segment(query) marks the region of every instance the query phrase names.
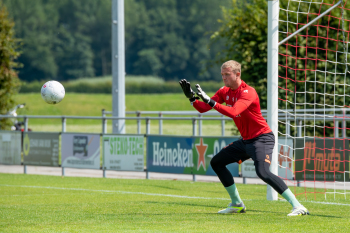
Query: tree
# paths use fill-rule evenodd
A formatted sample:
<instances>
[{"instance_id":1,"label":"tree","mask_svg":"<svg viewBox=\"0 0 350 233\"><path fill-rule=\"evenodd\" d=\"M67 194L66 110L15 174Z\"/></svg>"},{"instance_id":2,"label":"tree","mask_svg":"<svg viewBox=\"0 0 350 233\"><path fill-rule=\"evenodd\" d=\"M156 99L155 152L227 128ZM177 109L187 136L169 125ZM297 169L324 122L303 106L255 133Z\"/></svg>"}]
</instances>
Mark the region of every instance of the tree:
<instances>
[{"instance_id":1,"label":"tree","mask_svg":"<svg viewBox=\"0 0 350 233\"><path fill-rule=\"evenodd\" d=\"M14 30L16 31L16 35L22 38L23 45L22 48L22 53L18 60L19 62L23 64L23 68L19 72L19 77L23 80L29 81L36 80L52 79L56 77L58 69L53 48L57 32L56 27L59 15L52 2L44 0L22 1L24 0L2 0L9 12L10 17L14 20L15 24Z\"/></svg>"},{"instance_id":2,"label":"tree","mask_svg":"<svg viewBox=\"0 0 350 233\"><path fill-rule=\"evenodd\" d=\"M6 114L14 105L14 101L13 96L18 92L19 84L19 80L15 68L19 68L20 64L15 61L20 54L19 50L20 42L19 40L15 38L14 28L14 22L9 19L8 13L4 5L1 4L0 7L0 114ZM6 129L10 123L9 119L0 119L0 129Z\"/></svg>"},{"instance_id":3,"label":"tree","mask_svg":"<svg viewBox=\"0 0 350 233\"><path fill-rule=\"evenodd\" d=\"M59 13L58 29L58 33L54 47L55 49L56 61L59 66L58 74L57 75L59 80L75 79L81 77L90 77L94 76L94 69L93 65L94 53L91 48L91 42L94 35L89 35L91 25L93 25L96 19L95 10L100 1L92 0L77 1L65 0L58 1L52 0L49 1L53 1L56 6Z\"/></svg>"},{"instance_id":4,"label":"tree","mask_svg":"<svg viewBox=\"0 0 350 233\"><path fill-rule=\"evenodd\" d=\"M89 28L89 34L92 39L91 44L91 48L94 54L93 66L96 76L103 76L111 74L111 15L112 0L96 1L98 3L94 9L95 10L92 14L96 17L94 21Z\"/></svg>"},{"instance_id":5,"label":"tree","mask_svg":"<svg viewBox=\"0 0 350 233\"><path fill-rule=\"evenodd\" d=\"M223 8L224 17L220 21L222 25L219 30L212 34L211 39L214 41L218 39L225 39L226 50L220 51L217 58L217 62L221 63L227 60L236 60L240 62L242 66L242 78L249 82L255 81L267 77L267 1L263 0L256 0L251 3L246 1L232 0L232 6L229 8Z\"/></svg>"},{"instance_id":6,"label":"tree","mask_svg":"<svg viewBox=\"0 0 350 233\"><path fill-rule=\"evenodd\" d=\"M196 78L202 80L212 80L221 81L220 66L212 62L215 58L217 52L226 48L222 40L215 41L218 43L210 43L210 35L212 33L220 28L219 19L223 17L222 7L229 7L231 0L220 0L216 1L206 0L201 0L183 1L179 0L177 4L178 13L181 23L184 27L182 35L185 39L188 50L190 55L187 64L188 69L184 72L186 77Z\"/></svg>"},{"instance_id":7,"label":"tree","mask_svg":"<svg viewBox=\"0 0 350 233\"><path fill-rule=\"evenodd\" d=\"M210 35L208 32L217 30L219 26L217 21L222 15L220 6L227 6L230 0L220 0L216 1L206 0L194 0L190 1L174 0L150 0L146 1L134 0L126 1L125 11L126 33L126 72L130 74L141 74L156 75L164 78L170 80L182 78L195 79L220 79L219 70L214 71L209 68L208 61L214 58L218 48L222 48L221 44L216 44L209 48Z\"/></svg>"},{"instance_id":8,"label":"tree","mask_svg":"<svg viewBox=\"0 0 350 233\"><path fill-rule=\"evenodd\" d=\"M19 73L20 78L25 81L57 79L62 80L90 76L94 76L94 69L93 64L94 54L91 48L91 35L90 27L94 21L95 8L99 1L89 0L80 1L74 0L70 1L64 0L59 1L53 0L34 0L30 1L22 0L3 0L4 4L8 7L11 17L16 23L15 29L17 33L23 40L23 53L18 61L23 64L23 68ZM107 14L110 14L110 10L108 10Z\"/></svg>"},{"instance_id":9,"label":"tree","mask_svg":"<svg viewBox=\"0 0 350 233\"><path fill-rule=\"evenodd\" d=\"M11 16L16 24L15 28L16 32L23 40L23 52L19 60L24 65L19 74L20 79L25 81L54 79L65 80L83 77L109 75L111 70L111 0L30 0L1 0L8 7ZM179 0L125 0L125 27L126 57L126 74L143 75L156 75L168 80L172 80L186 77L192 80L197 79L220 79L218 66L211 68L209 63L215 56L216 52L224 46L219 42L208 47L210 39L210 32L217 30L219 26L218 19L222 17L222 12L220 6L228 6L231 0L193 0L189 1Z\"/></svg>"}]
</instances>

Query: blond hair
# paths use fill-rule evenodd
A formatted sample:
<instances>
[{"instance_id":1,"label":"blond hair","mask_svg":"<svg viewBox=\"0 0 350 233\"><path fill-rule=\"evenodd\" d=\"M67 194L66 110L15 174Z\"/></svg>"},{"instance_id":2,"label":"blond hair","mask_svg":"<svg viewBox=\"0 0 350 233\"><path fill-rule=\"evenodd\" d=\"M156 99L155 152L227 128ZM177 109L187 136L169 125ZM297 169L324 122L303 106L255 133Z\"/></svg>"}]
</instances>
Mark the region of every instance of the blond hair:
<instances>
[{"instance_id":1,"label":"blond hair","mask_svg":"<svg viewBox=\"0 0 350 233\"><path fill-rule=\"evenodd\" d=\"M229 60L229 61L224 62L221 67L221 69L227 68L231 68L232 72L237 73L237 72L241 73L241 64L233 60Z\"/></svg>"}]
</instances>

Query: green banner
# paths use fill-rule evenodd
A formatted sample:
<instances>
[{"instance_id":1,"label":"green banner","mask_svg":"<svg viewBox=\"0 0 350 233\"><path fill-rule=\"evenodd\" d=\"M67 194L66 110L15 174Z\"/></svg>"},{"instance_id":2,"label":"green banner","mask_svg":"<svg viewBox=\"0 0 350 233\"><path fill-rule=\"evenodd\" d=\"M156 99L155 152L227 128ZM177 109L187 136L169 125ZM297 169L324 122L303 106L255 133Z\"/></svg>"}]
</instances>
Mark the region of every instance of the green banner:
<instances>
[{"instance_id":1,"label":"green banner","mask_svg":"<svg viewBox=\"0 0 350 233\"><path fill-rule=\"evenodd\" d=\"M24 152L23 163L26 165L49 166L59 166L58 162L59 152L59 133L52 133L30 132L25 132L23 135L23 154Z\"/></svg>"},{"instance_id":2,"label":"green banner","mask_svg":"<svg viewBox=\"0 0 350 233\"><path fill-rule=\"evenodd\" d=\"M212 175L216 176L216 174L213 170L210 164L211 159L218 153L226 146L230 143L237 140L239 138L216 137L196 137L192 145L193 157L193 169L192 173L202 175ZM239 173L238 164L236 163L227 165L227 167L234 177L238 177ZM184 171L190 173L190 168L186 168Z\"/></svg>"},{"instance_id":3,"label":"green banner","mask_svg":"<svg viewBox=\"0 0 350 233\"><path fill-rule=\"evenodd\" d=\"M308 180L331 181L349 181L350 172L349 167L349 142L345 139L325 139L311 138L309 139L297 139L295 148L295 176L297 180Z\"/></svg>"}]
</instances>

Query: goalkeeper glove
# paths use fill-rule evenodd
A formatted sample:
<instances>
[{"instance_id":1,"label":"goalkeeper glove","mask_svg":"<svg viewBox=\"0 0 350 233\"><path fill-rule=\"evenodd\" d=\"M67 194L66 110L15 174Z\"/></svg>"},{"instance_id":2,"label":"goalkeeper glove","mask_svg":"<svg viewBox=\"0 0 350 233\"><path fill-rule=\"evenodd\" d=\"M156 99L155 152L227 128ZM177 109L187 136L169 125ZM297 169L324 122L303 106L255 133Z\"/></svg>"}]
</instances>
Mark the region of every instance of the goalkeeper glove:
<instances>
[{"instance_id":1,"label":"goalkeeper glove","mask_svg":"<svg viewBox=\"0 0 350 233\"><path fill-rule=\"evenodd\" d=\"M183 80L179 81L181 87L186 97L189 98L190 102L192 103L197 99L199 99L199 97L197 97L196 98L195 93L191 88L190 82L189 82L185 79L181 79Z\"/></svg>"},{"instance_id":2,"label":"goalkeeper glove","mask_svg":"<svg viewBox=\"0 0 350 233\"><path fill-rule=\"evenodd\" d=\"M216 101L212 100L201 88L199 84L196 84L197 92L198 90L197 94L203 101L204 102L208 104L212 107L214 107L216 105Z\"/></svg>"}]
</instances>

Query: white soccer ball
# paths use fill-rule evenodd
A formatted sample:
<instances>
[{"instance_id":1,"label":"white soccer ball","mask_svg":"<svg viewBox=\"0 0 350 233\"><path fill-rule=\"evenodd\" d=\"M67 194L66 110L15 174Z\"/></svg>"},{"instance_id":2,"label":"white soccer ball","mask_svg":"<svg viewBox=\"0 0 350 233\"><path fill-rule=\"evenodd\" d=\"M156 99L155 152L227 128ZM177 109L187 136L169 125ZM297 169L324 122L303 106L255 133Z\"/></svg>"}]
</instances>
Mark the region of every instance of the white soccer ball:
<instances>
[{"instance_id":1,"label":"white soccer ball","mask_svg":"<svg viewBox=\"0 0 350 233\"><path fill-rule=\"evenodd\" d=\"M56 104L62 101L65 95L65 90L62 84L56 81L48 81L42 86L41 91L41 95L45 102L49 104Z\"/></svg>"}]
</instances>

